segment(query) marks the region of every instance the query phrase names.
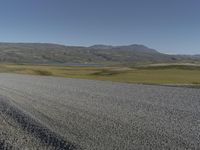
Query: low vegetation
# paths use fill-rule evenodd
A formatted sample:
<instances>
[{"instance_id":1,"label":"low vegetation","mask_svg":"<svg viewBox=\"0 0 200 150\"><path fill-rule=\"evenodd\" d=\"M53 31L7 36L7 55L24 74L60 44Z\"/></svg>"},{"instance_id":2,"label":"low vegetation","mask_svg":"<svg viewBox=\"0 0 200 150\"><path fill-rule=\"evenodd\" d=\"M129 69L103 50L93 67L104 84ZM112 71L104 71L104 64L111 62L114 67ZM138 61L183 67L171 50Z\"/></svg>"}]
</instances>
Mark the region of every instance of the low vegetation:
<instances>
[{"instance_id":1,"label":"low vegetation","mask_svg":"<svg viewBox=\"0 0 200 150\"><path fill-rule=\"evenodd\" d=\"M200 85L200 66L196 65L186 65L182 64L168 65L170 64L162 65L141 66L139 67L78 67L72 66L74 67L65 66L43 65L32 65L0 64L0 72L5 72L23 74L38 75L51 76L55 76L73 78L93 79L96 80L105 80L121 82L135 83L158 84L169 84Z\"/></svg>"}]
</instances>

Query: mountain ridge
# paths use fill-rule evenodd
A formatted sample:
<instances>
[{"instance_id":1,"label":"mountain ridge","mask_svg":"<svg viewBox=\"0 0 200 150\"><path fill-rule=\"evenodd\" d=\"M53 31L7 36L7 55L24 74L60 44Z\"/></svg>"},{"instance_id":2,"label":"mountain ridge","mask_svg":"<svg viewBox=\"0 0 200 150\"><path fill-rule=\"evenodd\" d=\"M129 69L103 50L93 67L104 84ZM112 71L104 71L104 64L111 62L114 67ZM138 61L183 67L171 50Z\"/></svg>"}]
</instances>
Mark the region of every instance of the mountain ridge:
<instances>
[{"instance_id":1,"label":"mountain ridge","mask_svg":"<svg viewBox=\"0 0 200 150\"><path fill-rule=\"evenodd\" d=\"M155 63L168 62L172 62L187 61L185 62L199 61L200 59L199 55L171 55L162 53L154 49L148 47L144 45L137 44L117 46L108 45L104 45L100 44L87 47L81 46L67 46L59 44L49 43L12 43L0 42L0 62L5 63L30 63L37 64L55 64L76 63L85 64L85 63L108 64L123 64L146 63Z\"/></svg>"}]
</instances>

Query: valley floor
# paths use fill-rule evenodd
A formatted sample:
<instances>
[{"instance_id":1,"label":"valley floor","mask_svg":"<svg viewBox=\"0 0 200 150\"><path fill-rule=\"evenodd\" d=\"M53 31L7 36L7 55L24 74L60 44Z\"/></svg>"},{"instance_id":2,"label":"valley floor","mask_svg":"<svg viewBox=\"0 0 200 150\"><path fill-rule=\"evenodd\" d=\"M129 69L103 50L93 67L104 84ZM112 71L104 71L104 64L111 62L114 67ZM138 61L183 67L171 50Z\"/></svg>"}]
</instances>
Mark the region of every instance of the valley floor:
<instances>
[{"instance_id":1,"label":"valley floor","mask_svg":"<svg viewBox=\"0 0 200 150\"><path fill-rule=\"evenodd\" d=\"M127 67L123 66L107 67L94 67L79 66L81 67L75 66L67 66L45 65L30 65L4 64L0 64L0 72L5 73L5 72L9 73L26 74L32 75L53 76L71 78L91 79L94 80L103 80L120 82L133 83L168 85L186 85L200 87L200 65L196 64L186 64L156 64L143 66Z\"/></svg>"}]
</instances>

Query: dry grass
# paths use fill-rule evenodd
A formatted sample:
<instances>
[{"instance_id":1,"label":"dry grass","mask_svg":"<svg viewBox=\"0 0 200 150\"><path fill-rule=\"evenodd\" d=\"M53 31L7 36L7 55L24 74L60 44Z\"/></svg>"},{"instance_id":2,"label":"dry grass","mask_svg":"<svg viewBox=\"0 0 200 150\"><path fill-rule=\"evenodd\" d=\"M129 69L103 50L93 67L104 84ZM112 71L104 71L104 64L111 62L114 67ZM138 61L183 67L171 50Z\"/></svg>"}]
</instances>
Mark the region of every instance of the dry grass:
<instances>
[{"instance_id":1,"label":"dry grass","mask_svg":"<svg viewBox=\"0 0 200 150\"><path fill-rule=\"evenodd\" d=\"M105 80L121 82L136 83L159 84L189 84L200 85L200 67L191 65L160 65L140 67L131 68L123 67L67 67L63 66L43 65L26 65L6 64L0 64L0 72L5 72L23 74L38 75L51 76L55 76L73 78L78 78L98 80Z\"/></svg>"}]
</instances>

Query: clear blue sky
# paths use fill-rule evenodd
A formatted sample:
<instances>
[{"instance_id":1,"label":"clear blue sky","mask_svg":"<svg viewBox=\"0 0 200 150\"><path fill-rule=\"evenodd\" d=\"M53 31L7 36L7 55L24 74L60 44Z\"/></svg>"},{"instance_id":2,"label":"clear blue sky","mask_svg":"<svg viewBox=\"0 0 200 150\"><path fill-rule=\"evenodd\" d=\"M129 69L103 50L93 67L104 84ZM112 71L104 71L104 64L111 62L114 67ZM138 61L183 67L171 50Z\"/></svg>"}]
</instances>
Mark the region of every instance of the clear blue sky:
<instances>
[{"instance_id":1,"label":"clear blue sky","mask_svg":"<svg viewBox=\"0 0 200 150\"><path fill-rule=\"evenodd\" d=\"M5 42L50 42L68 45L80 45L87 46L95 44L110 44L114 45L143 44L156 49L162 52L169 53L180 53L191 54L200 53L200 0L0 0L0 41Z\"/></svg>"}]
</instances>

